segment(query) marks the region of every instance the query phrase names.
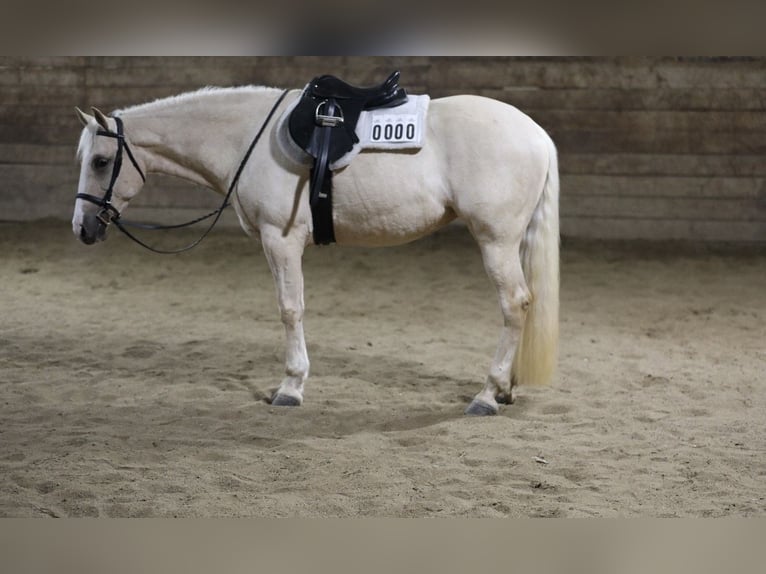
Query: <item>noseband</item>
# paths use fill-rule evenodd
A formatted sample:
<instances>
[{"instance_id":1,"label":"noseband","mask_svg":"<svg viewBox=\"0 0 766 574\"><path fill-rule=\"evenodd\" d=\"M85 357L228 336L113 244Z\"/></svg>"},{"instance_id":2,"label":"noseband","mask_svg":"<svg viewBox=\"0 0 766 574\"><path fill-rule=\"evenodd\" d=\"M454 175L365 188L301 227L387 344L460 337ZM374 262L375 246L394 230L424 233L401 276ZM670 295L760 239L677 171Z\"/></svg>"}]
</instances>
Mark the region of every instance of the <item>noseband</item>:
<instances>
[{"instance_id":1,"label":"noseband","mask_svg":"<svg viewBox=\"0 0 766 574\"><path fill-rule=\"evenodd\" d=\"M103 197L99 197L84 193L77 193L75 197L98 205L102 209L97 213L97 217L105 226L113 221L117 221L120 217L120 213L111 202L114 186L120 173L123 161L123 149L127 154L129 159L145 183L146 178L142 170L136 160L124 136L123 122L120 117L116 116L114 118L117 128L116 132L103 129L99 129L95 135L113 138L117 139L117 151L115 156L109 185Z\"/></svg>"}]
</instances>

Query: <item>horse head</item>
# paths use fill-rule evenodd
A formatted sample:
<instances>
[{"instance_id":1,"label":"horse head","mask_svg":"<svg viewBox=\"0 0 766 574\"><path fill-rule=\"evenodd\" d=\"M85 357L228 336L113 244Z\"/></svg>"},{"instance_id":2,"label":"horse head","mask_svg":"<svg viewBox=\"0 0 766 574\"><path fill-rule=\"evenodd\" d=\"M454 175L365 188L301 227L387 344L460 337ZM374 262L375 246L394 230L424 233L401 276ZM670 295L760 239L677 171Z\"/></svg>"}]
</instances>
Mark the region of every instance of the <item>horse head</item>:
<instances>
[{"instance_id":1,"label":"horse head","mask_svg":"<svg viewBox=\"0 0 766 574\"><path fill-rule=\"evenodd\" d=\"M124 133L122 120L118 117L108 117L96 108L92 108L93 116L82 112L79 108L75 108L78 116L84 126L79 143L77 156L80 162L80 175L72 223L74 233L80 240L89 245L105 239L108 225L119 217L130 201L141 189L145 180L144 171L130 147ZM124 156L128 157L132 166L127 169L122 169Z\"/></svg>"}]
</instances>

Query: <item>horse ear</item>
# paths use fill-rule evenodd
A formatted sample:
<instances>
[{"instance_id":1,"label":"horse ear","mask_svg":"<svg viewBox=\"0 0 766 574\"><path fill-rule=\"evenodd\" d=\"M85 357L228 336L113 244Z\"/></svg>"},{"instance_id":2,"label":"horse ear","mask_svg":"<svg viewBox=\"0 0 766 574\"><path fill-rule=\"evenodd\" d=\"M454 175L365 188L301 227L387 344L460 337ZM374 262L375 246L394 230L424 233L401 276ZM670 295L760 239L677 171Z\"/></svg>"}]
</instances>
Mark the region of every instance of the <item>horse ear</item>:
<instances>
[{"instance_id":1,"label":"horse ear","mask_svg":"<svg viewBox=\"0 0 766 574\"><path fill-rule=\"evenodd\" d=\"M78 117L81 122L84 126L87 126L93 118L93 117L85 113L77 107L75 107L75 110Z\"/></svg>"},{"instance_id":2,"label":"horse ear","mask_svg":"<svg viewBox=\"0 0 766 574\"><path fill-rule=\"evenodd\" d=\"M94 107L90 107L93 112L96 120L99 125L105 130L109 131L110 129L107 118L101 111Z\"/></svg>"}]
</instances>

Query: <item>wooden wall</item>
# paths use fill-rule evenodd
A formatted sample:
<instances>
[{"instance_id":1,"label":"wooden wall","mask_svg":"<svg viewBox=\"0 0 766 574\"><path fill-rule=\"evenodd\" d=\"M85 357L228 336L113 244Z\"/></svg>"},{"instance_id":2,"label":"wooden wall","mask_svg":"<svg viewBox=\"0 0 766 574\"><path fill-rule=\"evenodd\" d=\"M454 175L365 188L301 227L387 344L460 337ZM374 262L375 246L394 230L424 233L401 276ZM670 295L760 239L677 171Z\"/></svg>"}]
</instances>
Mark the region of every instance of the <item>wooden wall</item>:
<instances>
[{"instance_id":1,"label":"wooden wall","mask_svg":"<svg viewBox=\"0 0 766 574\"><path fill-rule=\"evenodd\" d=\"M509 102L531 115L550 133L560 149L562 181L562 235L573 237L679 239L766 243L766 58L581 58L295 57L204 58L89 57L17 58L0 59L0 220L27 220L42 217L70 218L78 174L73 158L80 129L72 108L95 105L105 111L205 86L253 84L299 87L317 73L335 73L362 85L381 80L393 67L402 69L402 83L415 93L429 93L434 97L460 93L478 93ZM192 214L217 202L216 195L164 177L150 186L130 214L165 220Z\"/></svg>"}]
</instances>

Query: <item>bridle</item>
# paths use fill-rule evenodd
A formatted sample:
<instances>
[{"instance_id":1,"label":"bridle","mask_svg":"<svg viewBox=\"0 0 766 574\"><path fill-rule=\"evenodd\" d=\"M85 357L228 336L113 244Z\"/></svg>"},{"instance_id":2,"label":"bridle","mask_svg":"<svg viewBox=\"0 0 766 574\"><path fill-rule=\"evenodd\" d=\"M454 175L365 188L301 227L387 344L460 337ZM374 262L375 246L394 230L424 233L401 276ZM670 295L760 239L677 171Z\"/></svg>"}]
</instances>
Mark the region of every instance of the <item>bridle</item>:
<instances>
[{"instance_id":1,"label":"bridle","mask_svg":"<svg viewBox=\"0 0 766 574\"><path fill-rule=\"evenodd\" d=\"M95 135L117 139L117 150L114 160L109 185L104 195L100 197L85 193L77 193L75 198L84 200L94 204L101 208L96 216L100 223L105 227L112 223L129 238L143 247L153 252L161 254L174 254L183 252L191 249L200 243L210 232L219 220L224 209L230 205L230 200L248 160L270 121L289 91L285 89L273 106L247 150L228 189L227 193L220 207L212 212L185 223L170 225L160 225L136 223L122 219L120 212L111 202L116 181L120 174L123 162L123 151L127 154L128 158L141 177L142 181L146 182L145 174L138 163L125 137L123 120L118 116L112 116L116 123L116 133L106 129L99 129ZM183 228L200 222L211 217L215 217L210 225L197 240L182 248L173 250L158 249L147 244L126 229L127 226L148 230L163 230Z\"/></svg>"},{"instance_id":2,"label":"bridle","mask_svg":"<svg viewBox=\"0 0 766 574\"><path fill-rule=\"evenodd\" d=\"M113 132L105 129L99 129L96 133L97 136L102 136L117 139L117 150L114 161L109 185L103 197L99 197L84 193L80 193L76 194L76 198L85 200L97 205L102 208L97 214L97 218L105 225L120 219L120 213L111 202L114 186L121 171L123 160L123 149L127 154L129 159L139 174L144 183L147 181L145 175L134 156L124 136L124 128L122 119L118 116L113 116L116 123L117 131Z\"/></svg>"}]
</instances>

